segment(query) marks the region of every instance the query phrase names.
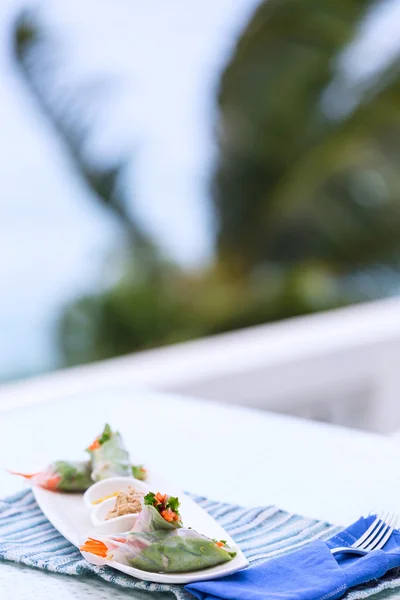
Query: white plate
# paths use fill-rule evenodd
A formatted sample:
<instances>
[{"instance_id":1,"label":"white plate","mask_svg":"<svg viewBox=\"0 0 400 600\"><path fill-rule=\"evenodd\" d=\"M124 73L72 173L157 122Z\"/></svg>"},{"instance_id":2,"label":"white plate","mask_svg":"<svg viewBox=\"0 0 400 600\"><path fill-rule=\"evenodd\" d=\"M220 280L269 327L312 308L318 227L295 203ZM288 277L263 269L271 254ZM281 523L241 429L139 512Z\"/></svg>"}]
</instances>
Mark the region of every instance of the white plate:
<instances>
[{"instance_id":1,"label":"white plate","mask_svg":"<svg viewBox=\"0 0 400 600\"><path fill-rule=\"evenodd\" d=\"M248 566L248 561L229 535L212 517L188 496L176 490L170 490L164 485L155 487L152 480L152 489L163 492L167 489L170 494L179 495L181 502L181 513L184 524L211 538L224 540L237 551L236 557L227 563L203 570L180 574L173 574L151 573L128 566L121 563L109 562L105 563L116 569L141 580L169 584L185 584L203 580L213 579L227 575ZM51 492L33 485L33 493L39 506L48 519L59 532L74 545L78 547L86 537L96 537L96 533L110 533L109 529L102 531L102 526L94 528L90 519L90 510L85 507L82 494L63 494Z\"/></svg>"}]
</instances>

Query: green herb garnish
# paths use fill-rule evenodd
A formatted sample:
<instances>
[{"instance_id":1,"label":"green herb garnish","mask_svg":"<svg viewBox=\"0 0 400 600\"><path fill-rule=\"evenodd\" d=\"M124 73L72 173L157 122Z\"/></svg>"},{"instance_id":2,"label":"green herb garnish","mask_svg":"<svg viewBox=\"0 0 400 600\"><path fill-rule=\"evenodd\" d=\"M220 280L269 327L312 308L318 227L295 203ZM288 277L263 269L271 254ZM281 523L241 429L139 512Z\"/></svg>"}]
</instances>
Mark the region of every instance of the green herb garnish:
<instances>
[{"instance_id":1,"label":"green herb garnish","mask_svg":"<svg viewBox=\"0 0 400 600\"><path fill-rule=\"evenodd\" d=\"M153 492L149 492L144 498L144 504L154 506L155 502L155 495Z\"/></svg>"},{"instance_id":2,"label":"green herb garnish","mask_svg":"<svg viewBox=\"0 0 400 600\"><path fill-rule=\"evenodd\" d=\"M169 497L167 503L166 502L166 507L171 509L173 512L178 513L179 513L179 509L180 503L178 498L176 497L171 497L173 496Z\"/></svg>"},{"instance_id":3,"label":"green herb garnish","mask_svg":"<svg viewBox=\"0 0 400 600\"><path fill-rule=\"evenodd\" d=\"M149 492L144 498L144 504L147 505L153 506L161 513L165 510L169 509L178 515L179 515L179 509L180 503L178 498L159 493L155 494L153 492Z\"/></svg>"},{"instance_id":4,"label":"green herb garnish","mask_svg":"<svg viewBox=\"0 0 400 600\"><path fill-rule=\"evenodd\" d=\"M110 424L106 424L103 431L101 435L98 439L99 444L101 445L110 440L112 436L112 431L110 426L108 425Z\"/></svg>"},{"instance_id":5,"label":"green herb garnish","mask_svg":"<svg viewBox=\"0 0 400 600\"><path fill-rule=\"evenodd\" d=\"M132 473L134 478L142 481L146 480L147 476L147 472L143 465L132 465Z\"/></svg>"}]
</instances>

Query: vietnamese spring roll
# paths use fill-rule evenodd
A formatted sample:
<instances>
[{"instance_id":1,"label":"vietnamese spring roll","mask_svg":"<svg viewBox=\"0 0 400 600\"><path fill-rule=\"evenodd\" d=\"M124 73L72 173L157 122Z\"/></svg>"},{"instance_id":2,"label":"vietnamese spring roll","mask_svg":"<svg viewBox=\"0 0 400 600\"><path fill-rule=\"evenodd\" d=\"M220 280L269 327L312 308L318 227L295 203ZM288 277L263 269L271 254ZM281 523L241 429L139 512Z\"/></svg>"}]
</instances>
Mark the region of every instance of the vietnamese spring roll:
<instances>
[{"instance_id":1,"label":"vietnamese spring roll","mask_svg":"<svg viewBox=\"0 0 400 600\"><path fill-rule=\"evenodd\" d=\"M178 573L195 571L215 566L230 561L236 556L236 552L227 546L226 542L213 540L192 529L182 528L177 528L173 530L158 530L147 532L137 532L133 531L123 537L100 536L96 539L90 538L79 548L86 558L100 557L105 562L114 561L129 565L135 568L150 572L165 573Z\"/></svg>"},{"instance_id":2,"label":"vietnamese spring roll","mask_svg":"<svg viewBox=\"0 0 400 600\"><path fill-rule=\"evenodd\" d=\"M142 509L134 525L133 531L138 532L149 532L157 530L171 530L182 527L182 523L179 511L180 502L178 498L165 494L149 492L143 499L142 505Z\"/></svg>"},{"instance_id":3,"label":"vietnamese spring roll","mask_svg":"<svg viewBox=\"0 0 400 600\"><path fill-rule=\"evenodd\" d=\"M87 539L80 549L85 557L93 561L94 557L100 558L105 563L111 561L119 562L146 571L153 572L174 573L195 571L215 566L231 560L237 554L223 541L213 540L189 528L183 528L179 511L179 502L178 498L158 493L149 493L144 498L142 510L131 532L118 536L101 536Z\"/></svg>"},{"instance_id":4,"label":"vietnamese spring roll","mask_svg":"<svg viewBox=\"0 0 400 600\"><path fill-rule=\"evenodd\" d=\"M90 461L56 461L40 472L30 474L26 474L13 471L10 472L30 480L33 485L37 485L48 490L62 492L85 492L93 483L91 477L92 467Z\"/></svg>"},{"instance_id":5,"label":"vietnamese spring roll","mask_svg":"<svg viewBox=\"0 0 400 600\"><path fill-rule=\"evenodd\" d=\"M142 466L144 465L132 465L132 474L134 478L141 481L145 481L147 478L147 470Z\"/></svg>"},{"instance_id":6,"label":"vietnamese spring roll","mask_svg":"<svg viewBox=\"0 0 400 600\"><path fill-rule=\"evenodd\" d=\"M96 482L105 479L116 476L130 476L132 472L129 455L125 447L121 436L119 432L112 431L110 426L106 424L101 435L97 437L91 445L87 449L91 457L92 469L92 480Z\"/></svg>"}]
</instances>

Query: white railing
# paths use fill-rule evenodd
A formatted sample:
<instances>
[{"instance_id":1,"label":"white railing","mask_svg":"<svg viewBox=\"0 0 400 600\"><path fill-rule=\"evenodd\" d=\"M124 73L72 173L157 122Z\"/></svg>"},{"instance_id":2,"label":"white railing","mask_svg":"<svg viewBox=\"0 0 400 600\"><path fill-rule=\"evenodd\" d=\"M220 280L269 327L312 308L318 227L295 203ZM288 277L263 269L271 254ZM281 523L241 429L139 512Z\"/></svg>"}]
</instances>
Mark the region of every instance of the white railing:
<instances>
[{"instance_id":1,"label":"white railing","mask_svg":"<svg viewBox=\"0 0 400 600\"><path fill-rule=\"evenodd\" d=\"M107 361L60 371L28 380L0 387L0 407L19 406L90 390L129 385L180 393L233 404L241 404L383 432L400 429L400 300L390 299L252 328L159 349L138 353Z\"/></svg>"}]
</instances>

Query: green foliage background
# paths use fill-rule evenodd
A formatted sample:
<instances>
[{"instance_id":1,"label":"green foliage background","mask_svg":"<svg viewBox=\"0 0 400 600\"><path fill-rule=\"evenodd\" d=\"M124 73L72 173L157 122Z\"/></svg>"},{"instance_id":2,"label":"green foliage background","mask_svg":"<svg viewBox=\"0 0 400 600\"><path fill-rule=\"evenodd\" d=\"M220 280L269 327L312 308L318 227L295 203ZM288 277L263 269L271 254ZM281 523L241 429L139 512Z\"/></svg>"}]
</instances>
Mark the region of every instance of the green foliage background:
<instances>
[{"instance_id":1,"label":"green foliage background","mask_svg":"<svg viewBox=\"0 0 400 600\"><path fill-rule=\"evenodd\" d=\"M219 151L212 180L210 201L217 221L214 262L205 269L190 273L169 262L139 226L123 185L126 163L96 165L86 146L93 125L85 116L90 110L90 89L76 89L71 99L51 85L51 49L54 41L42 25L39 13L21 13L15 24L14 49L15 61L34 99L55 128L84 184L89 187L97 201L119 219L124 260L120 279L100 293L79 299L65 308L58 325L60 347L66 364L74 364L339 306L392 293L398 275L400 252L400 179L399 172L400 138L400 61L397 57L383 70L360 82L352 80L343 69L347 48L356 38L364 19L378 4L369 0L269 0L261 4L242 33L219 82L216 134Z\"/></svg>"}]
</instances>

